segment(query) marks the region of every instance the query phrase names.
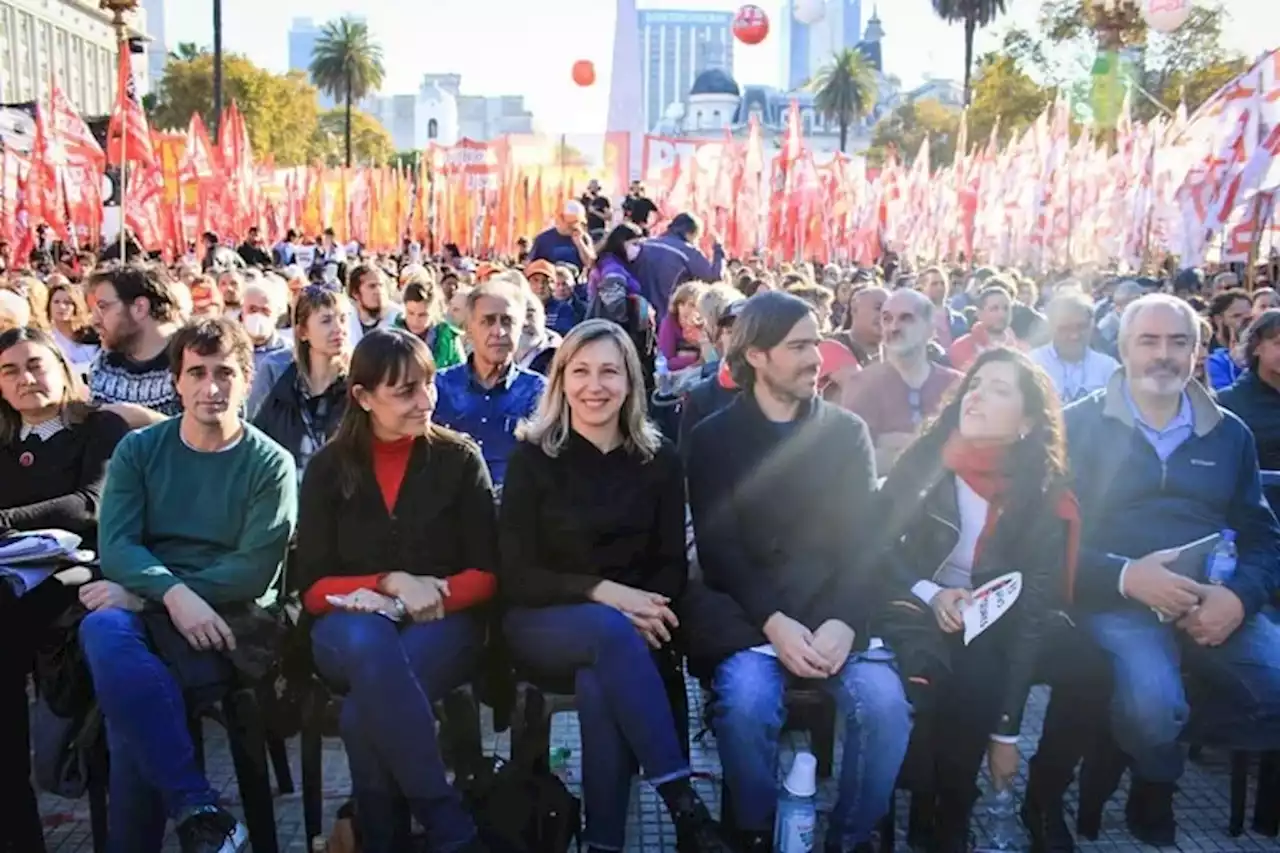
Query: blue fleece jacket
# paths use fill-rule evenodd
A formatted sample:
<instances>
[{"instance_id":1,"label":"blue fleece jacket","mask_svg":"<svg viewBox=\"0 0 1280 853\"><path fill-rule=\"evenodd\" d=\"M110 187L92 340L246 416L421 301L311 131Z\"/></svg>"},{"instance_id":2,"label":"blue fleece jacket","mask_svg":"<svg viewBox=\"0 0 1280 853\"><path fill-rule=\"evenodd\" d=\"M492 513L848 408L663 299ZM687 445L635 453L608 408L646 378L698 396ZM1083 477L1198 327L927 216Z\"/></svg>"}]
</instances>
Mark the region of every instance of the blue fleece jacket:
<instances>
[{"instance_id":1,"label":"blue fleece jacket","mask_svg":"<svg viewBox=\"0 0 1280 853\"><path fill-rule=\"evenodd\" d=\"M1077 587L1081 605L1099 612L1126 606L1117 586L1123 563L1162 549L1177 547L1224 529L1236 530L1239 559L1236 574L1227 586L1240 598L1248 615L1261 610L1280 585L1280 525L1262 494L1254 436L1240 419L1218 407L1204 389L1194 382L1188 388L1194 423L1194 433L1163 462L1136 425L1123 393L1124 372L1117 370L1108 387L1078 401L1066 410L1068 448L1075 492L1081 504L1083 527Z\"/></svg>"}]
</instances>

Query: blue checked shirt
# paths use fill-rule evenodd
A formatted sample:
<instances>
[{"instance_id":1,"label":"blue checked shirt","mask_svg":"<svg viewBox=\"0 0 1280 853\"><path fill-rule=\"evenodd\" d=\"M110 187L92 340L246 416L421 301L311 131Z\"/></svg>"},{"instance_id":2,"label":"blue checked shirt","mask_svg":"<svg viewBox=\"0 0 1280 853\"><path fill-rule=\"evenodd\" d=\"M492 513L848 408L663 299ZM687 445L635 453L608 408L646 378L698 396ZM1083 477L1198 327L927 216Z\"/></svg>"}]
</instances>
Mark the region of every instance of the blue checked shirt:
<instances>
[{"instance_id":1,"label":"blue checked shirt","mask_svg":"<svg viewBox=\"0 0 1280 853\"><path fill-rule=\"evenodd\" d=\"M469 360L441 371L436 378L438 398L433 420L441 425L470 436L479 444L495 486L500 486L504 479L508 458L516 443L514 432L517 424L534 413L547 383L542 375L513 364L502 379L492 388L486 388L477 380Z\"/></svg>"}]
</instances>

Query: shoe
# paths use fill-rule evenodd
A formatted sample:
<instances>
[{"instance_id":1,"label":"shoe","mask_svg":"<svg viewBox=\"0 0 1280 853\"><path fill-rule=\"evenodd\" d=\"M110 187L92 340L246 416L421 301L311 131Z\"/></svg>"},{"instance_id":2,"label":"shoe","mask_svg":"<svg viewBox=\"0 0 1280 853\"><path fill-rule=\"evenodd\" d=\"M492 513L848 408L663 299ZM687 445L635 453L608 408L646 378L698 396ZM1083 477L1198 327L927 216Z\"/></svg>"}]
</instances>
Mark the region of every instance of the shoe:
<instances>
[{"instance_id":1,"label":"shoe","mask_svg":"<svg viewBox=\"0 0 1280 853\"><path fill-rule=\"evenodd\" d=\"M1029 791L1021 810L1020 816L1030 835L1031 840L1030 853L1075 853L1075 844L1064 814L1062 796L1054 797L1042 795Z\"/></svg>"},{"instance_id":2,"label":"shoe","mask_svg":"<svg viewBox=\"0 0 1280 853\"><path fill-rule=\"evenodd\" d=\"M738 853L738 849L729 839L728 835L711 816L705 805L690 787L670 811L676 829L678 853Z\"/></svg>"},{"instance_id":3,"label":"shoe","mask_svg":"<svg viewBox=\"0 0 1280 853\"><path fill-rule=\"evenodd\" d=\"M248 844L247 829L230 814L221 808L211 807L189 816L178 825L177 832L181 853L244 853Z\"/></svg>"},{"instance_id":4,"label":"shoe","mask_svg":"<svg viewBox=\"0 0 1280 853\"><path fill-rule=\"evenodd\" d=\"M1151 846L1164 847L1176 845L1176 821L1173 809L1173 795L1177 787L1171 783L1154 783L1133 779L1126 807L1126 821L1128 829L1136 840Z\"/></svg>"},{"instance_id":5,"label":"shoe","mask_svg":"<svg viewBox=\"0 0 1280 853\"><path fill-rule=\"evenodd\" d=\"M970 825L972 803L965 807L940 797L935 815L931 841L926 847L927 853L967 853L973 849L973 838Z\"/></svg>"},{"instance_id":6,"label":"shoe","mask_svg":"<svg viewBox=\"0 0 1280 853\"><path fill-rule=\"evenodd\" d=\"M735 847L741 853L773 853L773 834L769 832L740 831L736 834Z\"/></svg>"}]
</instances>

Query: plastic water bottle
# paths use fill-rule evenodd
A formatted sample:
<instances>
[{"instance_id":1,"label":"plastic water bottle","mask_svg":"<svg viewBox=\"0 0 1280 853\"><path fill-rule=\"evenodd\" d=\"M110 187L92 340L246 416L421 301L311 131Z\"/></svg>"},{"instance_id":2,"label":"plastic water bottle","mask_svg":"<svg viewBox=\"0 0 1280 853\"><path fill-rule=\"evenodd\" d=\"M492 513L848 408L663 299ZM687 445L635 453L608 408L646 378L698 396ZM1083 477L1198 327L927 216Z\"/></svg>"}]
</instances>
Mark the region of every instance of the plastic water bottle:
<instances>
[{"instance_id":1,"label":"plastic water bottle","mask_svg":"<svg viewBox=\"0 0 1280 853\"><path fill-rule=\"evenodd\" d=\"M1222 532L1222 537L1208 557L1206 572L1208 582L1215 585L1222 585L1231 580L1235 573L1237 565L1236 531L1228 529Z\"/></svg>"},{"instance_id":2,"label":"plastic water bottle","mask_svg":"<svg viewBox=\"0 0 1280 853\"><path fill-rule=\"evenodd\" d=\"M791 768L783 784L777 808L774 835L774 853L810 853L814 847L816 823L816 758L809 752L801 751L796 754Z\"/></svg>"},{"instance_id":3,"label":"plastic water bottle","mask_svg":"<svg viewBox=\"0 0 1280 853\"><path fill-rule=\"evenodd\" d=\"M550 753L549 766L552 773L561 777L567 779L570 773L569 763L572 756L572 751L570 748L561 746L552 749Z\"/></svg>"},{"instance_id":4,"label":"plastic water bottle","mask_svg":"<svg viewBox=\"0 0 1280 853\"><path fill-rule=\"evenodd\" d=\"M658 395L663 397L670 396L671 384L671 378L667 359L663 353L659 350L656 354L655 361L655 376L656 390Z\"/></svg>"},{"instance_id":5,"label":"plastic water bottle","mask_svg":"<svg viewBox=\"0 0 1280 853\"><path fill-rule=\"evenodd\" d=\"M995 791L991 798L988 813L991 819L989 837L991 847L1002 851L1021 847L1021 830L1016 813L1014 797L1011 785L1007 785Z\"/></svg>"}]
</instances>

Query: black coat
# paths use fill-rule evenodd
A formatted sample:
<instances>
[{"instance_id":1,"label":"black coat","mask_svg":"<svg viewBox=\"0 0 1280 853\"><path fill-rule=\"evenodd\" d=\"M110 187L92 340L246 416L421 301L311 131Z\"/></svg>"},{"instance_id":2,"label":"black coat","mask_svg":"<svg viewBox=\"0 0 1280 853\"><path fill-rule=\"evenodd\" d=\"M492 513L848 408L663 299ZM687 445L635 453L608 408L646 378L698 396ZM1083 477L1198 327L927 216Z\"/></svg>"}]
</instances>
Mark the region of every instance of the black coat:
<instances>
[{"instance_id":1,"label":"black coat","mask_svg":"<svg viewBox=\"0 0 1280 853\"><path fill-rule=\"evenodd\" d=\"M804 405L798 420L783 430L763 415L752 393L742 393L726 408L708 417L693 430L687 454L688 486L703 582L691 584L679 607L692 672L705 675L727 656L766 642L761 629L768 617L779 611L815 630L828 619L839 619L855 629L859 646L866 643L865 621L879 595L866 570L859 539L871 531L876 473L872 446L865 422L849 412L816 398Z\"/></svg>"},{"instance_id":2,"label":"black coat","mask_svg":"<svg viewBox=\"0 0 1280 853\"><path fill-rule=\"evenodd\" d=\"M296 362L291 362L274 385L253 419L252 424L281 445L297 460L305 434L305 426L300 407L301 403L297 389L298 369ZM323 424L317 424L318 431L327 439L332 437L340 423L347 404L347 388L345 380L338 380L331 383L322 396L329 397L328 415Z\"/></svg>"},{"instance_id":3,"label":"black coat","mask_svg":"<svg viewBox=\"0 0 1280 853\"><path fill-rule=\"evenodd\" d=\"M877 632L898 654L900 671L905 679L932 674L926 671L935 664L946 668L948 657L944 637L929 608L910 589L920 580L932 580L959 540L960 520L955 474L941 466L940 452L921 452L903 454L880 491L881 522L875 563L884 581L889 605L876 619ZM1046 495L1039 506L1023 506L1006 510L978 557L972 577L972 588L1014 570L1023 574L1023 591L1012 609L1002 620L1014 620L1001 634L1009 639L1007 651L1007 680L996 734L1015 735L1019 733L1023 709L1035 676L1044 629L1050 613L1066 605L1067 581L1066 571L1067 523L1057 514L1055 500ZM916 606L919 618L911 619L900 602Z\"/></svg>"},{"instance_id":4,"label":"black coat","mask_svg":"<svg viewBox=\"0 0 1280 853\"><path fill-rule=\"evenodd\" d=\"M1263 381L1252 371L1247 371L1239 377L1234 384L1218 393L1217 401L1220 406L1231 411L1241 419L1254 435L1259 459L1259 467L1264 471L1280 471L1280 392ZM1269 486L1263 489L1273 509L1280 509L1280 487Z\"/></svg>"}]
</instances>

